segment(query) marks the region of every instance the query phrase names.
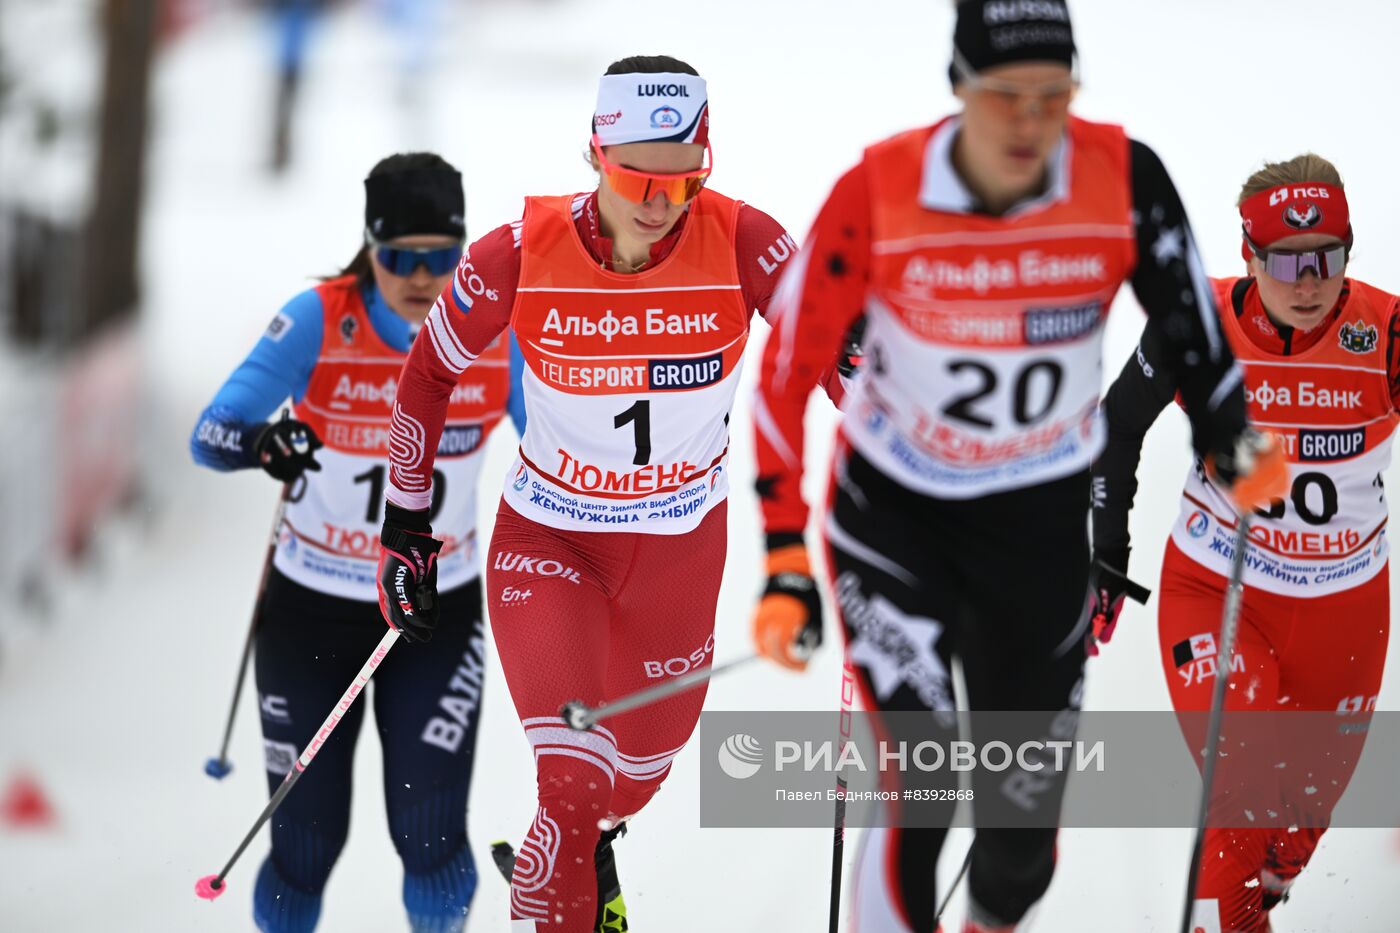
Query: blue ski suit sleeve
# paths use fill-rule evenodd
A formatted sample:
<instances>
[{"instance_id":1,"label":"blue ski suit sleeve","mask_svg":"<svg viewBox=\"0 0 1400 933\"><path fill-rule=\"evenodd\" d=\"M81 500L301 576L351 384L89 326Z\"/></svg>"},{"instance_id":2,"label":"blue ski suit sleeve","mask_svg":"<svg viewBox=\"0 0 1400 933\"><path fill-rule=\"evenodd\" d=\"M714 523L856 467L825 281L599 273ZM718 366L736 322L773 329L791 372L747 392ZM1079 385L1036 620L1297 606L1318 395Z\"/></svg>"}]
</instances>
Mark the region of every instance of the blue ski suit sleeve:
<instances>
[{"instance_id":1,"label":"blue ski suit sleeve","mask_svg":"<svg viewBox=\"0 0 1400 933\"><path fill-rule=\"evenodd\" d=\"M522 383L522 379L525 363L513 330L509 330L509 388L507 409L519 435L523 437L527 421Z\"/></svg>"},{"instance_id":2,"label":"blue ski suit sleeve","mask_svg":"<svg viewBox=\"0 0 1400 933\"><path fill-rule=\"evenodd\" d=\"M251 445L254 434L285 399L301 400L319 356L323 325L322 301L316 290L308 290L291 299L281 310L245 360L230 375L199 418L190 440L191 454L196 463L222 472L257 466Z\"/></svg>"}]
</instances>

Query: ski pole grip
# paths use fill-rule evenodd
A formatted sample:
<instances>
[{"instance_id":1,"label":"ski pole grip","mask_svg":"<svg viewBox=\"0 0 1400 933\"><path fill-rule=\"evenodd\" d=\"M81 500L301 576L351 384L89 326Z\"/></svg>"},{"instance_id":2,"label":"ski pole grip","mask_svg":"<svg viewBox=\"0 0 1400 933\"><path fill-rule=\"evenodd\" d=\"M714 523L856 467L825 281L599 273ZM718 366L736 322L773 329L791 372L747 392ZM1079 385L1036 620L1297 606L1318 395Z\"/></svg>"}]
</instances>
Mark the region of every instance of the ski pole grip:
<instances>
[{"instance_id":1,"label":"ski pole grip","mask_svg":"<svg viewBox=\"0 0 1400 933\"><path fill-rule=\"evenodd\" d=\"M1095 563L1100 570L1102 575L1106 574L1121 584L1126 595L1137 603L1145 605L1151 596L1151 590L1137 583L1129 578L1122 572L1101 560L1096 558Z\"/></svg>"}]
</instances>

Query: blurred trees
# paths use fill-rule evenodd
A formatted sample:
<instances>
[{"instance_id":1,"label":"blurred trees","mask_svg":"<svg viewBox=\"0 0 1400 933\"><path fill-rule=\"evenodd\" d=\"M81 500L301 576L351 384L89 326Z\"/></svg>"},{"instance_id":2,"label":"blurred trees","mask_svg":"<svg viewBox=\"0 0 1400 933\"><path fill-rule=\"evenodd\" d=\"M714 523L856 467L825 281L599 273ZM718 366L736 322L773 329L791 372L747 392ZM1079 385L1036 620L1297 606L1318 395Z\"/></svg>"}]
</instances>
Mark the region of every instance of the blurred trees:
<instances>
[{"instance_id":1,"label":"blurred trees","mask_svg":"<svg viewBox=\"0 0 1400 933\"><path fill-rule=\"evenodd\" d=\"M22 542L0 543L0 602L38 609L48 604L44 591L62 583L53 572L56 558L74 561L85 553L101 523L137 494L143 407L142 354L135 323L140 299L138 254L151 76L159 0L4 0L0 25L0 513L33 532Z\"/></svg>"},{"instance_id":2,"label":"blurred trees","mask_svg":"<svg viewBox=\"0 0 1400 933\"><path fill-rule=\"evenodd\" d=\"M103 73L94 200L86 224L83 252L83 320L80 325L81 334L92 334L108 322L134 312L139 296L137 257L147 132L150 76L157 21L157 0L105 0L102 14L107 58Z\"/></svg>"},{"instance_id":3,"label":"blurred trees","mask_svg":"<svg viewBox=\"0 0 1400 933\"><path fill-rule=\"evenodd\" d=\"M160 0L71 0L48 7L33 1L8 8L0 54L0 119L4 124L0 173L0 314L4 335L20 348L66 352L75 349L109 323L134 315L139 298L138 249L152 62ZM31 50L44 47L64 51L39 61ZM94 28L78 29L86 17L95 18Z\"/></svg>"}]
</instances>

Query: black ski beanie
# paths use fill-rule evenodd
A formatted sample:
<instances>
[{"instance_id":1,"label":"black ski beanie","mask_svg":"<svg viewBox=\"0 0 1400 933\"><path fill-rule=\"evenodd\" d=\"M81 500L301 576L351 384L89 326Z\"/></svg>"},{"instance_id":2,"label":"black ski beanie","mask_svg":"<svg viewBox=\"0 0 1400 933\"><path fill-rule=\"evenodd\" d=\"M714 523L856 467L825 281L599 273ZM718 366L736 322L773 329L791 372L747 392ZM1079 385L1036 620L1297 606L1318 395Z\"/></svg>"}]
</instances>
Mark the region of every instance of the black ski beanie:
<instances>
[{"instance_id":1,"label":"black ski beanie","mask_svg":"<svg viewBox=\"0 0 1400 933\"><path fill-rule=\"evenodd\" d=\"M465 236L463 187L460 174L451 168L415 168L370 175L364 182L366 195L365 216L366 229L375 240L383 242L409 235L439 234L461 238Z\"/></svg>"},{"instance_id":2,"label":"black ski beanie","mask_svg":"<svg viewBox=\"0 0 1400 933\"><path fill-rule=\"evenodd\" d=\"M957 8L953 50L974 73L999 65L1016 62L1037 61L1059 62L1072 67L1075 51L1070 16L1065 0L959 0ZM956 68L950 65L949 74L954 86L960 81Z\"/></svg>"}]
</instances>

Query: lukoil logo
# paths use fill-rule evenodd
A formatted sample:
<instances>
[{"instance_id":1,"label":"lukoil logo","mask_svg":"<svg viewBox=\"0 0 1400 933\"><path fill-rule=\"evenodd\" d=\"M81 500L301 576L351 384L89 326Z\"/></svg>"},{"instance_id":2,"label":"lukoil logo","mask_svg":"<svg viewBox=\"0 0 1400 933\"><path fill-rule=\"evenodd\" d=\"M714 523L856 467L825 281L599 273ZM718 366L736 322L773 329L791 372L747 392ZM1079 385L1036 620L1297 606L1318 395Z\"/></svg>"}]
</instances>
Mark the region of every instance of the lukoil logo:
<instances>
[{"instance_id":1,"label":"lukoil logo","mask_svg":"<svg viewBox=\"0 0 1400 933\"><path fill-rule=\"evenodd\" d=\"M677 83L661 84L638 84L637 89L638 96L645 97L651 96L676 97L689 97L689 89L686 85Z\"/></svg>"},{"instance_id":2,"label":"lukoil logo","mask_svg":"<svg viewBox=\"0 0 1400 933\"><path fill-rule=\"evenodd\" d=\"M747 734L739 733L730 736L721 746L718 752L718 761L723 771L732 778L741 780L749 778L758 772L763 762L763 750L758 740Z\"/></svg>"}]
</instances>

